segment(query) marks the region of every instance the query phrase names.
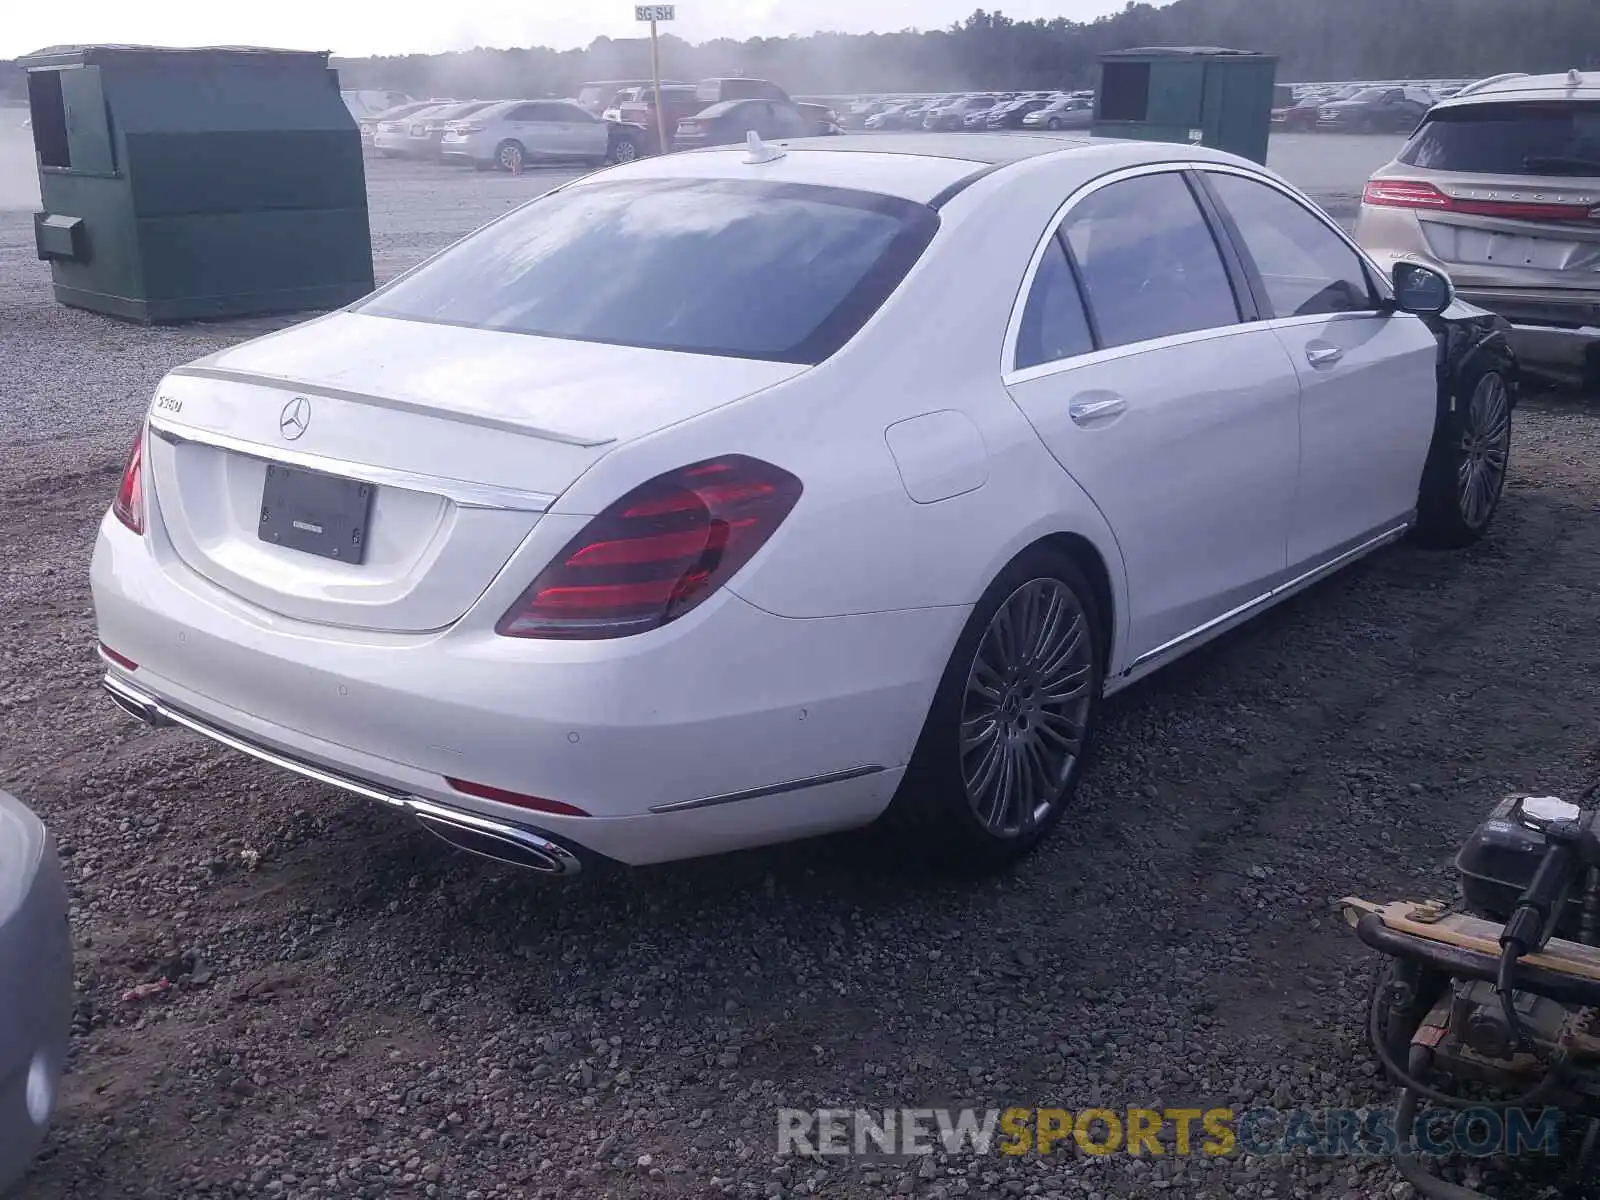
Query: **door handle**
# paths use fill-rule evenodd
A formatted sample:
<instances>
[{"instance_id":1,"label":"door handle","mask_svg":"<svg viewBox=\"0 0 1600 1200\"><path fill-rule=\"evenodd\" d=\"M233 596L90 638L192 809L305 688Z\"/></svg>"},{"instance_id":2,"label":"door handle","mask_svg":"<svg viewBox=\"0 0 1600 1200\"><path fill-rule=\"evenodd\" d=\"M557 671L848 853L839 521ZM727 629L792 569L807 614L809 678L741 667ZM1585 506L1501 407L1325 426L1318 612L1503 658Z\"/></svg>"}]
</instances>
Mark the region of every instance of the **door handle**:
<instances>
[{"instance_id":1,"label":"door handle","mask_svg":"<svg viewBox=\"0 0 1600 1200\"><path fill-rule=\"evenodd\" d=\"M1306 348L1306 358L1312 367L1330 366L1339 362L1343 356L1343 350L1334 346L1314 344Z\"/></svg>"},{"instance_id":2,"label":"door handle","mask_svg":"<svg viewBox=\"0 0 1600 1200\"><path fill-rule=\"evenodd\" d=\"M1101 394L1096 398L1081 398L1070 403L1068 413L1071 420L1081 426L1121 414L1126 409L1126 401L1123 397Z\"/></svg>"}]
</instances>

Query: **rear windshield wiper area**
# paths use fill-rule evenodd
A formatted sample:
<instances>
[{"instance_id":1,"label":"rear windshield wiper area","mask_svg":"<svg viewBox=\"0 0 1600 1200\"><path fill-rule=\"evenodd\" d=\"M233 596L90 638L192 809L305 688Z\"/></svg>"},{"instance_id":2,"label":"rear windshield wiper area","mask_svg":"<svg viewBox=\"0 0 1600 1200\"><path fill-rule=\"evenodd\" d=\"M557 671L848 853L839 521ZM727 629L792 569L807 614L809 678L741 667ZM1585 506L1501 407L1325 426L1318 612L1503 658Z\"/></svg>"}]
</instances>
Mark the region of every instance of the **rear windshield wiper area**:
<instances>
[{"instance_id":1,"label":"rear windshield wiper area","mask_svg":"<svg viewBox=\"0 0 1600 1200\"><path fill-rule=\"evenodd\" d=\"M1553 156L1527 156L1522 161L1523 168L1529 171L1581 175L1592 175L1600 177L1600 159L1596 159L1571 156L1551 155Z\"/></svg>"}]
</instances>

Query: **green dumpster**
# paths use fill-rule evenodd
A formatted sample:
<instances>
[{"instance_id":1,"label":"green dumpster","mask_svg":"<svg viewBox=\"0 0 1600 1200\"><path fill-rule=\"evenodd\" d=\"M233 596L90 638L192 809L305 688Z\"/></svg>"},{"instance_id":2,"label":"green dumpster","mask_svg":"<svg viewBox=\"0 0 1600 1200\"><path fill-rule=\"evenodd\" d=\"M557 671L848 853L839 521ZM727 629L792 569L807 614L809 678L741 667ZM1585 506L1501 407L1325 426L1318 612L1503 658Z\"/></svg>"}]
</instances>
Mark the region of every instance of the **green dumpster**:
<instances>
[{"instance_id":1,"label":"green dumpster","mask_svg":"<svg viewBox=\"0 0 1600 1200\"><path fill-rule=\"evenodd\" d=\"M230 48L182 49L118 46L56 47L24 58L43 209L35 218L37 253L50 265L56 299L65 304L147 323L339 307L372 290L374 279L364 171L358 128L341 96L326 53Z\"/></svg>"},{"instance_id":2,"label":"green dumpster","mask_svg":"<svg viewBox=\"0 0 1600 1200\"><path fill-rule=\"evenodd\" d=\"M1256 52L1210 47L1147 47L1101 54L1093 130L1097 136L1197 144L1228 151L1260 163L1266 162L1277 57Z\"/></svg>"}]
</instances>

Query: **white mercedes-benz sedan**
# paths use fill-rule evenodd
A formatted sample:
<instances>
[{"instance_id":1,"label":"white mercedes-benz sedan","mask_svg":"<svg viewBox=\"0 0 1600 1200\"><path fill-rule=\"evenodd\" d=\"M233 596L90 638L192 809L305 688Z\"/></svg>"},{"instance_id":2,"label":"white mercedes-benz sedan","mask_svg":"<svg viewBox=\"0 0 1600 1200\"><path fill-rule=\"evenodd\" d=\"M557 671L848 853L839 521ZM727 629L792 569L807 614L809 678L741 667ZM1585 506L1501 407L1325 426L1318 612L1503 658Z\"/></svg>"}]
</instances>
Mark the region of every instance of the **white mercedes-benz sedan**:
<instances>
[{"instance_id":1,"label":"white mercedes-benz sedan","mask_svg":"<svg viewBox=\"0 0 1600 1200\"><path fill-rule=\"evenodd\" d=\"M122 707L403 811L458 846L557 875L603 860L642 865L884 822L897 842L970 865L1001 866L1035 846L1068 807L1103 697L1409 530L1425 545L1465 545L1485 531L1505 477L1516 370L1499 319L1454 301L1445 276L1403 263L1386 279L1334 222L1274 174L1230 155L1180 145L982 134L833 138L656 157L570 182L500 218L353 306L176 369L159 385L98 538L91 575L107 688Z\"/></svg>"}]
</instances>

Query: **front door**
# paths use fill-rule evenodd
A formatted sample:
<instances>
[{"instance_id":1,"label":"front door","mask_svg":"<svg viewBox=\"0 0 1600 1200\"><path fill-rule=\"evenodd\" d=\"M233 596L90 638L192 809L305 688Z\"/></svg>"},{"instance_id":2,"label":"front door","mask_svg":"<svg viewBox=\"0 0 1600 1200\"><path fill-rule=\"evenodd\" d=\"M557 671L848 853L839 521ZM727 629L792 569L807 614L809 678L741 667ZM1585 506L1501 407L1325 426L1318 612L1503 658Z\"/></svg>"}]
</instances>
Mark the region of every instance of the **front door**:
<instances>
[{"instance_id":1,"label":"front door","mask_svg":"<svg viewBox=\"0 0 1600 1200\"><path fill-rule=\"evenodd\" d=\"M1437 340L1420 318L1387 309L1363 259L1338 230L1288 192L1243 174L1206 170L1203 175L1233 227L1262 312L1293 363L1301 381L1300 476L1289 539L1290 567L1307 569L1400 526L1416 506L1422 465L1432 436L1437 407Z\"/></svg>"},{"instance_id":2,"label":"front door","mask_svg":"<svg viewBox=\"0 0 1600 1200\"><path fill-rule=\"evenodd\" d=\"M1131 660L1148 656L1269 591L1285 578L1287 537L1298 469L1299 387L1293 366L1274 332L1260 323L1247 324L1212 230L1182 172L1144 170L1095 187L1069 208L1058 232L1044 247L1017 324L1007 387L1055 458L1101 509L1117 540L1127 571Z\"/></svg>"}]
</instances>

